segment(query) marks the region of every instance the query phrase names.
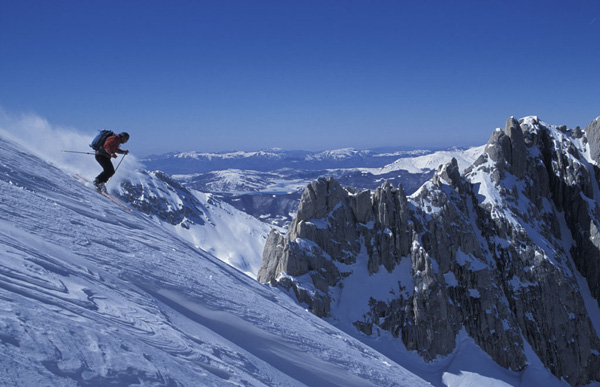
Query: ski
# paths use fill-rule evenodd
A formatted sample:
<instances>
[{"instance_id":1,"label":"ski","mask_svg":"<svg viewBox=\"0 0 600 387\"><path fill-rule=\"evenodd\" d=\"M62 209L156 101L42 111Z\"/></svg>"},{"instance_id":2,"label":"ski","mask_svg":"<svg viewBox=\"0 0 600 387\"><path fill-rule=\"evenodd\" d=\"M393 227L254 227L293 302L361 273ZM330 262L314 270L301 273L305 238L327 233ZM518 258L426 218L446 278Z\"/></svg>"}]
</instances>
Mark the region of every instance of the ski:
<instances>
[{"instance_id":1,"label":"ski","mask_svg":"<svg viewBox=\"0 0 600 387\"><path fill-rule=\"evenodd\" d=\"M128 207L122 203L117 199L108 193L97 189L94 186L94 190L101 195L108 199L122 208L127 211L133 211ZM74 174L74 178L84 183L84 185L88 186L90 184L94 185L93 184L90 180L78 174Z\"/></svg>"},{"instance_id":2,"label":"ski","mask_svg":"<svg viewBox=\"0 0 600 387\"><path fill-rule=\"evenodd\" d=\"M128 207L115 198L111 195L109 193L96 190L99 193L103 196L110 200L121 207L125 210L128 211L132 211L131 208Z\"/></svg>"}]
</instances>

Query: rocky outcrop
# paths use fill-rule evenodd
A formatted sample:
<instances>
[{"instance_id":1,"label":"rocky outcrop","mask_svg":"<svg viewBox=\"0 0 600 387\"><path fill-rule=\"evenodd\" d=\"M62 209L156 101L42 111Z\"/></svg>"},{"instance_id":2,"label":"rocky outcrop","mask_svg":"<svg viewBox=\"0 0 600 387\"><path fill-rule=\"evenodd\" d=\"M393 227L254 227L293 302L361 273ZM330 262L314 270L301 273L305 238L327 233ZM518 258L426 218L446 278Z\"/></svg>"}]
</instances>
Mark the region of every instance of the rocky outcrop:
<instances>
[{"instance_id":1,"label":"rocky outcrop","mask_svg":"<svg viewBox=\"0 0 600 387\"><path fill-rule=\"evenodd\" d=\"M178 225L184 228L189 228L192 224L202 225L206 223L202 204L196 199L192 193L165 173L160 171L149 172L145 171L138 171L143 175L150 175L147 181L151 183L145 185L141 182L134 182L127 180L123 182L117 195L122 200L138 210L151 216L155 216L162 220L174 225ZM178 200L174 201L164 199L177 196Z\"/></svg>"},{"instance_id":2,"label":"rocky outcrop","mask_svg":"<svg viewBox=\"0 0 600 387\"><path fill-rule=\"evenodd\" d=\"M522 130L518 122L512 117L507 120L504 132L510 140L511 149L510 156L511 171L517 178L523 178L526 170L527 154Z\"/></svg>"},{"instance_id":3,"label":"rocky outcrop","mask_svg":"<svg viewBox=\"0 0 600 387\"><path fill-rule=\"evenodd\" d=\"M504 131L498 129L494 131L484 151L495 164L494 174L493 177L495 182L499 182L504 176L504 171L508 170L515 176L519 178L523 178L526 170L526 150L525 137L518 121L513 116L507 120Z\"/></svg>"},{"instance_id":4,"label":"rocky outcrop","mask_svg":"<svg viewBox=\"0 0 600 387\"><path fill-rule=\"evenodd\" d=\"M596 300L600 300L600 237L599 233L600 223L599 191L598 182L600 178L600 130L600 116L585 128L585 136L579 141L582 147L589 146L589 152L592 159L596 164L590 163L581 155L583 148L579 149L573 142L563 142L560 147L554 147L544 153L545 164L553 167L553 173L549 176L554 202L558 209L563 212L574 241L571 248L571 252L577 269L586 277L592 294Z\"/></svg>"},{"instance_id":5,"label":"rocky outcrop","mask_svg":"<svg viewBox=\"0 0 600 387\"><path fill-rule=\"evenodd\" d=\"M590 148L590 154L593 160L600 164L600 117L598 117L587 126L585 130L589 144Z\"/></svg>"},{"instance_id":6,"label":"rocky outcrop","mask_svg":"<svg viewBox=\"0 0 600 387\"><path fill-rule=\"evenodd\" d=\"M401 339L408 350L417 350L427 361L453 352L458 331L463 329L496 361L504 367L517 371L527 366L525 339L549 370L574 385L600 380L600 341L587 311L575 272L583 274L595 298L599 301L600 235L599 189L592 161L585 158L587 145L593 156L591 136L600 135L596 121L583 131L546 126L533 116L518 121L511 117L503 130L494 131L482 156L461 175L456 160L440 167L432 179L408 198L402 188L385 183L373 192L343 188L331 178L313 181L304 192L298 212L286 236L272 232L265 247L259 280L289 289L318 316L344 317L348 308L364 311L349 322L368 335L384 330ZM349 287L356 283L355 278L361 278L361 286L378 290L363 304L345 298Z\"/></svg>"}]
</instances>

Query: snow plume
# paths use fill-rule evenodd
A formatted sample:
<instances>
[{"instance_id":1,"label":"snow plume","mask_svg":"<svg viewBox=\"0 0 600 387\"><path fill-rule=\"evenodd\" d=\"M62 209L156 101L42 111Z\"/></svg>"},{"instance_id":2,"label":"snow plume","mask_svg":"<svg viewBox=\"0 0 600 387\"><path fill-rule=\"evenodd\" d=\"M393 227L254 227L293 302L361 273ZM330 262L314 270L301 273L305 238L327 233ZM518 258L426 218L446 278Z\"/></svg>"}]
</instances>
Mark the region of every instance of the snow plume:
<instances>
[{"instance_id":1,"label":"snow plume","mask_svg":"<svg viewBox=\"0 0 600 387\"><path fill-rule=\"evenodd\" d=\"M70 174L80 174L91 179L95 177L102 169L95 160L93 154L85 154L86 152L93 153L89 145L96 133L83 133L73 128L52 125L45 119L33 113L10 114L0 107L0 135L17 143L41 159ZM111 185L117 185L122 179L130 177L141 165L135 157L129 154L123 161ZM118 159L113 160L115 168L123 156L119 155ZM63 152L67 151L84 152L80 153Z\"/></svg>"}]
</instances>

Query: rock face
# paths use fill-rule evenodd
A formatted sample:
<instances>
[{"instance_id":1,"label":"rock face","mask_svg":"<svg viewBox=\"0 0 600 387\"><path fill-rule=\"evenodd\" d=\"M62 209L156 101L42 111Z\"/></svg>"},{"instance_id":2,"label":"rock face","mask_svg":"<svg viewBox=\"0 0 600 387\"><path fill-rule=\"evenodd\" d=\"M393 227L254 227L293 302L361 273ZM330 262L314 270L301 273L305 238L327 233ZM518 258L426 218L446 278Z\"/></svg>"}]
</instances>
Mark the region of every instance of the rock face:
<instances>
[{"instance_id":1,"label":"rock face","mask_svg":"<svg viewBox=\"0 0 600 387\"><path fill-rule=\"evenodd\" d=\"M600 117L598 117L588 125L585 130L589 142L590 148L590 153L593 160L600 163Z\"/></svg>"},{"instance_id":2,"label":"rock face","mask_svg":"<svg viewBox=\"0 0 600 387\"><path fill-rule=\"evenodd\" d=\"M134 183L130 181L125 181L122 185L121 190L118 195L123 201L143 212L156 217L173 225L179 225L184 228L188 228L193 224L201 225L205 224L203 205L195 198L193 194L180 184L164 173L159 171L152 172L140 171L141 175L151 175L155 178L148 178L147 181L151 183L145 185L140 182ZM169 201L164 198L177 198L177 199Z\"/></svg>"},{"instance_id":3,"label":"rock face","mask_svg":"<svg viewBox=\"0 0 600 387\"><path fill-rule=\"evenodd\" d=\"M343 188L334 180L322 178L311 183L304 192L297 215L285 237L273 230L266 244L258 279L289 290L316 315L346 319L367 335L388 331L402 340L407 349L417 351L426 360L452 353L458 332L463 328L499 365L517 371L527 367L524 339L550 371L574 385L600 380L600 340L590 318L580 288L588 285L597 303L600 298L600 192L594 160L600 161L600 125L597 119L583 131L547 126L533 116L518 121L510 117L503 131L494 131L483 155L461 175L456 160L440 167L434 177L408 198L402 188L383 183L374 193ZM370 294L357 297L357 287Z\"/></svg>"}]
</instances>

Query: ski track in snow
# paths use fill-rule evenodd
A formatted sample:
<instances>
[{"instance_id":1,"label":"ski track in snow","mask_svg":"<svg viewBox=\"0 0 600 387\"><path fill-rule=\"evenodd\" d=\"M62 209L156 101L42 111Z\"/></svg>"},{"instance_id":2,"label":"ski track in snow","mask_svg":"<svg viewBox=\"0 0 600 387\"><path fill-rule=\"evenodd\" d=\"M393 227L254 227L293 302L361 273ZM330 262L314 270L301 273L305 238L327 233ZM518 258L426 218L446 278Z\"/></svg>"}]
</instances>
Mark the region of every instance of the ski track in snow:
<instances>
[{"instance_id":1,"label":"ski track in snow","mask_svg":"<svg viewBox=\"0 0 600 387\"><path fill-rule=\"evenodd\" d=\"M257 385L290 386L313 385L366 386L414 386L427 384L389 359L309 313L278 291L262 285L210 255L199 250L135 211L128 213L55 167L48 164L0 138L0 315L0 385L106 386L107 385Z\"/></svg>"}]
</instances>

